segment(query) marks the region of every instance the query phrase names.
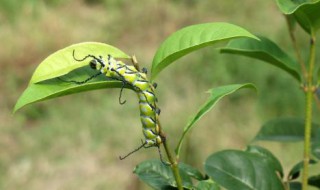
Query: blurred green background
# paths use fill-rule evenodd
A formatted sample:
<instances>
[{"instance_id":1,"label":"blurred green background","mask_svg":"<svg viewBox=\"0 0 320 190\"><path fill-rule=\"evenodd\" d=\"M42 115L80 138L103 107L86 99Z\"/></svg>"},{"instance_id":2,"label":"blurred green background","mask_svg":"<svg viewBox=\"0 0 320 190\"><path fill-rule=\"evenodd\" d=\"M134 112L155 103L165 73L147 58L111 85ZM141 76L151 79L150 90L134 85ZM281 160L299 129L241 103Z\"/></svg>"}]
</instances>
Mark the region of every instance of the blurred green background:
<instances>
[{"instance_id":1,"label":"blurred green background","mask_svg":"<svg viewBox=\"0 0 320 190\"><path fill-rule=\"evenodd\" d=\"M129 54L135 54L141 66L149 68L156 49L169 34L185 26L207 22L229 22L243 27L253 33L264 35L277 42L288 53L293 53L284 18L278 10L275 1L237 0L218 1L176 0L143 0L139 1L109 0L0 0L0 72L0 189L31 190L47 189L51 190L62 189L150 189L139 182L132 170L136 165L146 159L159 159L157 149L145 149L120 162L118 156L128 153L139 145L142 137L137 98L133 92L125 90L123 97L128 102L121 106L118 102L119 89L94 91L65 97L28 106L12 116L12 110L16 101L26 87L31 76L38 64L50 54L71 44L87 41L100 41L117 47ZM176 144L183 128L190 117L207 98L206 90L221 85L250 82L255 83L258 89L258 94L251 90L242 90L219 103L214 109L199 122L185 145L188 153L182 156L181 160L201 169L205 158L214 152L224 149L243 149L254 137L262 123L277 116L303 116L303 95L293 78L276 68L252 59L219 53L217 49L209 47L185 57L162 72L156 80L158 84L157 92L161 111L161 121L172 148ZM270 148L281 161L287 171L302 158L302 143L287 144L260 142L258 144ZM298 39L304 58L307 54L308 38L302 30L297 29Z\"/></svg>"}]
</instances>

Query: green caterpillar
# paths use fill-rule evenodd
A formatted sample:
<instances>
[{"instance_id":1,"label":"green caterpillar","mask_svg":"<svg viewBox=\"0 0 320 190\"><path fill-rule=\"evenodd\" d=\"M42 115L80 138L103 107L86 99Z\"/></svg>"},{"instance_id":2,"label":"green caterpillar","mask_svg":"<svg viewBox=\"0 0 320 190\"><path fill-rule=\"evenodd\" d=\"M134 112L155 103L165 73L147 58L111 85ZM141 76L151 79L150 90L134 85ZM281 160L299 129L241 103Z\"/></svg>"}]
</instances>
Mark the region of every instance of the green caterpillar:
<instances>
[{"instance_id":1,"label":"green caterpillar","mask_svg":"<svg viewBox=\"0 0 320 190\"><path fill-rule=\"evenodd\" d=\"M163 143L164 139L160 134L160 128L158 122L158 118L161 110L157 106L157 99L154 92L156 85L149 82L146 75L148 71L144 68L141 73L133 66L126 64L120 61L115 60L111 55L108 55L107 60L104 60L102 56L97 57L93 55L88 55L82 59L76 59L73 50L73 56L76 61L83 61L89 58L93 58L89 63L91 68L99 71L100 72L81 82L73 81L66 81L71 82L78 84L83 84L96 77L103 74L109 78L123 82L122 83L122 87L120 93L119 100L120 104L124 104L125 101L121 102L121 97L122 91L125 85L129 85L137 94L139 99L140 117L142 125L142 130L145 138L145 142L140 147L123 158L120 157L121 160L128 156L132 153L138 150L143 147L147 148L155 146L159 148L160 144Z\"/></svg>"}]
</instances>

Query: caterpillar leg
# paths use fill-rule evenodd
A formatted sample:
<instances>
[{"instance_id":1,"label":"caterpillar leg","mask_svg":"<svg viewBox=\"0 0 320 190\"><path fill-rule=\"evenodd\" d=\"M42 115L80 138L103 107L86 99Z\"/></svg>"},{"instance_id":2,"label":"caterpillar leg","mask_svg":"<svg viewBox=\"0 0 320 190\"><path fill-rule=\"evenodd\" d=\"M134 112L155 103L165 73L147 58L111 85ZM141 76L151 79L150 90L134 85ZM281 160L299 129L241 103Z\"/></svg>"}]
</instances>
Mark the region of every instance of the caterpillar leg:
<instances>
[{"instance_id":1,"label":"caterpillar leg","mask_svg":"<svg viewBox=\"0 0 320 190\"><path fill-rule=\"evenodd\" d=\"M126 159L128 157L132 154L138 151L142 148L147 148L156 147L158 148L158 152L159 154L160 160L163 164L167 166L171 166L173 164L164 161L163 157L161 152L160 145L147 145L147 141L143 142L142 140L142 144L139 147L125 155L126 156L119 156L119 159L122 160Z\"/></svg>"},{"instance_id":2,"label":"caterpillar leg","mask_svg":"<svg viewBox=\"0 0 320 190\"><path fill-rule=\"evenodd\" d=\"M165 165L167 166L171 166L172 164L164 161L162 155L160 147L160 145L158 145L157 148L158 148L158 152L160 157L160 161Z\"/></svg>"},{"instance_id":3,"label":"caterpillar leg","mask_svg":"<svg viewBox=\"0 0 320 190\"><path fill-rule=\"evenodd\" d=\"M123 105L124 103L125 105L126 101L125 99L123 102L121 100L123 89L125 85L125 83L126 82L122 81L122 86L120 91L119 100L119 104Z\"/></svg>"},{"instance_id":4,"label":"caterpillar leg","mask_svg":"<svg viewBox=\"0 0 320 190\"><path fill-rule=\"evenodd\" d=\"M119 159L122 160L126 158L132 154L140 150L140 149L145 147L146 143L145 141L144 143L134 150L130 152L126 155L122 157L123 156L119 156Z\"/></svg>"},{"instance_id":5,"label":"caterpillar leg","mask_svg":"<svg viewBox=\"0 0 320 190\"><path fill-rule=\"evenodd\" d=\"M157 147L160 159L160 160L163 164L167 166L171 166L172 164L165 161L164 160L161 152L160 145L149 145L147 146L145 142L145 145L142 147L146 148Z\"/></svg>"},{"instance_id":6,"label":"caterpillar leg","mask_svg":"<svg viewBox=\"0 0 320 190\"><path fill-rule=\"evenodd\" d=\"M77 59L75 56L75 51L74 49L72 54L74 59L74 60L79 61L77 62L83 61L90 57L91 58L95 59L96 60L100 60L98 58L93 55L90 55L90 54L81 59Z\"/></svg>"},{"instance_id":7,"label":"caterpillar leg","mask_svg":"<svg viewBox=\"0 0 320 190\"><path fill-rule=\"evenodd\" d=\"M64 82L77 84L78 85L84 84L93 79L94 78L95 78L102 74L100 71L99 73L97 73L94 75L93 75L86 79L82 81L69 80L65 80L60 77L58 77L58 79Z\"/></svg>"},{"instance_id":8,"label":"caterpillar leg","mask_svg":"<svg viewBox=\"0 0 320 190\"><path fill-rule=\"evenodd\" d=\"M153 83L152 86L156 89L158 84L157 83Z\"/></svg>"},{"instance_id":9,"label":"caterpillar leg","mask_svg":"<svg viewBox=\"0 0 320 190\"><path fill-rule=\"evenodd\" d=\"M141 71L143 73L147 74L148 70L147 72L147 68L143 67Z\"/></svg>"}]
</instances>

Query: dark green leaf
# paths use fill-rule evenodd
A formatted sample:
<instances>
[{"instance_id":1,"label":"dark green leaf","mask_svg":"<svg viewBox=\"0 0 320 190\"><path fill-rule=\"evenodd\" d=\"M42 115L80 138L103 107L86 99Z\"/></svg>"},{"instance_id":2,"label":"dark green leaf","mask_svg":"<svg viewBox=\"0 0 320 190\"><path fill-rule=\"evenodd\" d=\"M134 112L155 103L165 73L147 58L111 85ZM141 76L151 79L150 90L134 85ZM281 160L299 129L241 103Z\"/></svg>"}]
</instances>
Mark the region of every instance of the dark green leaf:
<instances>
[{"instance_id":1,"label":"dark green leaf","mask_svg":"<svg viewBox=\"0 0 320 190\"><path fill-rule=\"evenodd\" d=\"M84 84L80 85L64 82L57 78L44 81L35 84L31 83L23 93L18 100L14 108L14 112L15 112L24 106L34 103L67 95L76 93L98 89L113 88L119 88L122 86L122 82L111 80L102 75ZM66 80L71 80L82 81L98 72L93 70L87 66L87 67L80 68L73 71L66 75L61 77L61 79Z\"/></svg>"},{"instance_id":2,"label":"dark green leaf","mask_svg":"<svg viewBox=\"0 0 320 190\"><path fill-rule=\"evenodd\" d=\"M201 173L200 171L193 167L184 163L179 163L179 168L190 177L191 177L200 181L203 180L205 180L205 178Z\"/></svg>"},{"instance_id":3,"label":"dark green leaf","mask_svg":"<svg viewBox=\"0 0 320 190\"><path fill-rule=\"evenodd\" d=\"M299 182L289 182L290 190L302 190L302 184Z\"/></svg>"},{"instance_id":4,"label":"dark green leaf","mask_svg":"<svg viewBox=\"0 0 320 190\"><path fill-rule=\"evenodd\" d=\"M264 148L259 146L249 145L246 150L247 152L259 155L266 161L268 165L274 168L274 171L278 172L280 175L282 179L284 175L283 170L283 169L279 160L268 150Z\"/></svg>"},{"instance_id":5,"label":"dark green leaf","mask_svg":"<svg viewBox=\"0 0 320 190\"><path fill-rule=\"evenodd\" d=\"M317 98L320 100L320 88L318 87L316 91ZM319 84L320 86L320 82L319 80Z\"/></svg>"},{"instance_id":6,"label":"dark green leaf","mask_svg":"<svg viewBox=\"0 0 320 190\"><path fill-rule=\"evenodd\" d=\"M298 163L290 170L290 171L288 175L288 179L291 180L297 179L300 175L300 172L303 168L303 161L302 161ZM311 159L309 162L309 164L314 164L318 163L316 161Z\"/></svg>"},{"instance_id":7,"label":"dark green leaf","mask_svg":"<svg viewBox=\"0 0 320 190\"><path fill-rule=\"evenodd\" d=\"M308 4L312 4L316 2L317 1L311 0L277 0L277 4L279 8L282 12L282 13L287 14L293 14L299 8L303 5Z\"/></svg>"},{"instance_id":8,"label":"dark green leaf","mask_svg":"<svg viewBox=\"0 0 320 190\"><path fill-rule=\"evenodd\" d=\"M229 42L227 46L221 49L221 53L227 53L243 55L249 57L261 60L269 63L282 69L287 72L295 78L300 81L299 64L285 52L281 49L274 43L270 40L264 37L259 36L260 41L247 38L239 39L235 39Z\"/></svg>"},{"instance_id":9,"label":"dark green leaf","mask_svg":"<svg viewBox=\"0 0 320 190\"><path fill-rule=\"evenodd\" d=\"M297 23L295 17L292 15L285 15L287 21L288 27L289 25L289 30L294 31L296 27Z\"/></svg>"},{"instance_id":10,"label":"dark green leaf","mask_svg":"<svg viewBox=\"0 0 320 190\"><path fill-rule=\"evenodd\" d=\"M300 25L306 32L315 34L316 32L320 27L320 19L319 15L320 5L320 1L318 0L277 0L277 3L281 11L285 14L289 14L289 15L293 14Z\"/></svg>"},{"instance_id":11,"label":"dark green leaf","mask_svg":"<svg viewBox=\"0 0 320 190\"><path fill-rule=\"evenodd\" d=\"M66 74L75 69L88 65L89 60L85 60L80 62L74 60L72 53L74 50L76 59L81 59L90 54L98 57L99 56L107 57L108 53L109 54L116 58L123 58L128 59L130 57L120 50L112 46L106 44L94 42L86 42L72 45L58 51L52 54L43 61L42 61L33 74L30 83L35 83L46 80L58 77L62 75Z\"/></svg>"},{"instance_id":12,"label":"dark green leaf","mask_svg":"<svg viewBox=\"0 0 320 190\"><path fill-rule=\"evenodd\" d=\"M313 143L312 146L312 153L316 158L320 159L320 140L318 140L318 141Z\"/></svg>"},{"instance_id":13,"label":"dark green leaf","mask_svg":"<svg viewBox=\"0 0 320 190\"><path fill-rule=\"evenodd\" d=\"M216 103L224 97L235 92L240 89L245 88L251 88L255 89L254 85L252 84L235 84L231 85L223 86L215 88L214 88L208 91L210 94L210 96L205 104L201 106L198 112L196 113L185 127L183 133L175 150L177 156L181 153L180 152L183 140L188 131L190 131L192 127L193 129L194 124L198 121L208 112L213 108Z\"/></svg>"},{"instance_id":14,"label":"dark green leaf","mask_svg":"<svg viewBox=\"0 0 320 190\"><path fill-rule=\"evenodd\" d=\"M266 162L262 161L261 156L246 152L234 150L223 150L225 151L218 152L209 156L205 163L205 170L208 175L216 182L220 185L229 190L284 190L283 186L281 182L273 168L269 166Z\"/></svg>"},{"instance_id":15,"label":"dark green leaf","mask_svg":"<svg viewBox=\"0 0 320 190\"><path fill-rule=\"evenodd\" d=\"M306 4L301 6L294 14L301 27L307 32L314 35L319 30L320 26L320 19L319 15L320 5L320 1L316 2L318 3L310 4Z\"/></svg>"},{"instance_id":16,"label":"dark green leaf","mask_svg":"<svg viewBox=\"0 0 320 190\"><path fill-rule=\"evenodd\" d=\"M298 141L302 141L304 138L304 119L298 118L277 118L269 121L263 125L258 133L254 139L256 141L260 140L271 141L293 142ZM313 141L317 139L317 135L320 131L319 125L318 125L314 123L312 125L312 134L311 136Z\"/></svg>"},{"instance_id":17,"label":"dark green leaf","mask_svg":"<svg viewBox=\"0 0 320 190\"><path fill-rule=\"evenodd\" d=\"M176 183L170 167L169 166L165 166L161 161L157 160L149 160L143 162L135 167L134 172L139 178L141 180L153 188L161 190L170 188L171 187L176 187ZM190 177L184 171L180 169L180 173L183 183L183 187L190 189L192 188L192 183Z\"/></svg>"},{"instance_id":18,"label":"dark green leaf","mask_svg":"<svg viewBox=\"0 0 320 190\"><path fill-rule=\"evenodd\" d=\"M317 83L318 86L320 85L320 68L318 68L318 83L317 81L318 85ZM317 92L317 93L320 98L320 88L318 87Z\"/></svg>"},{"instance_id":19,"label":"dark green leaf","mask_svg":"<svg viewBox=\"0 0 320 190\"><path fill-rule=\"evenodd\" d=\"M320 188L320 175L316 175L318 176L313 176L308 179L308 184L314 186L318 188Z\"/></svg>"},{"instance_id":20,"label":"dark green leaf","mask_svg":"<svg viewBox=\"0 0 320 190\"><path fill-rule=\"evenodd\" d=\"M170 64L181 57L189 53L204 47L212 45L218 42L229 40L233 38L246 37L258 39L256 37L247 31L242 28L238 26L227 23L204 23L206 24L201 24L189 26L177 31L167 38L161 45L157 51L153 59L151 72L152 74L152 81L158 74L158 73Z\"/></svg>"},{"instance_id":21,"label":"dark green leaf","mask_svg":"<svg viewBox=\"0 0 320 190\"><path fill-rule=\"evenodd\" d=\"M210 180L202 180L204 181L200 181L198 184L196 189L199 190L220 190L220 188L214 181Z\"/></svg>"}]
</instances>

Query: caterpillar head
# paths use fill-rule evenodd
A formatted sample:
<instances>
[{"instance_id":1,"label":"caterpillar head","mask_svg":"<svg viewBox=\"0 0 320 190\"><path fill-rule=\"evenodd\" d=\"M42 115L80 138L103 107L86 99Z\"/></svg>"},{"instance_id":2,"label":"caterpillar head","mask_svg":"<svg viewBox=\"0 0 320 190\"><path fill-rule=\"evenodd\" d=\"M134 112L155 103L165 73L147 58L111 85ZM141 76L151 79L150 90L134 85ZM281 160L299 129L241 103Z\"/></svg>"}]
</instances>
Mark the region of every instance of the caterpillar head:
<instances>
[{"instance_id":1,"label":"caterpillar head","mask_svg":"<svg viewBox=\"0 0 320 190\"><path fill-rule=\"evenodd\" d=\"M103 62L103 60L101 58L99 59L94 58L94 59L89 62L90 67L95 70L101 70L105 65Z\"/></svg>"}]
</instances>

